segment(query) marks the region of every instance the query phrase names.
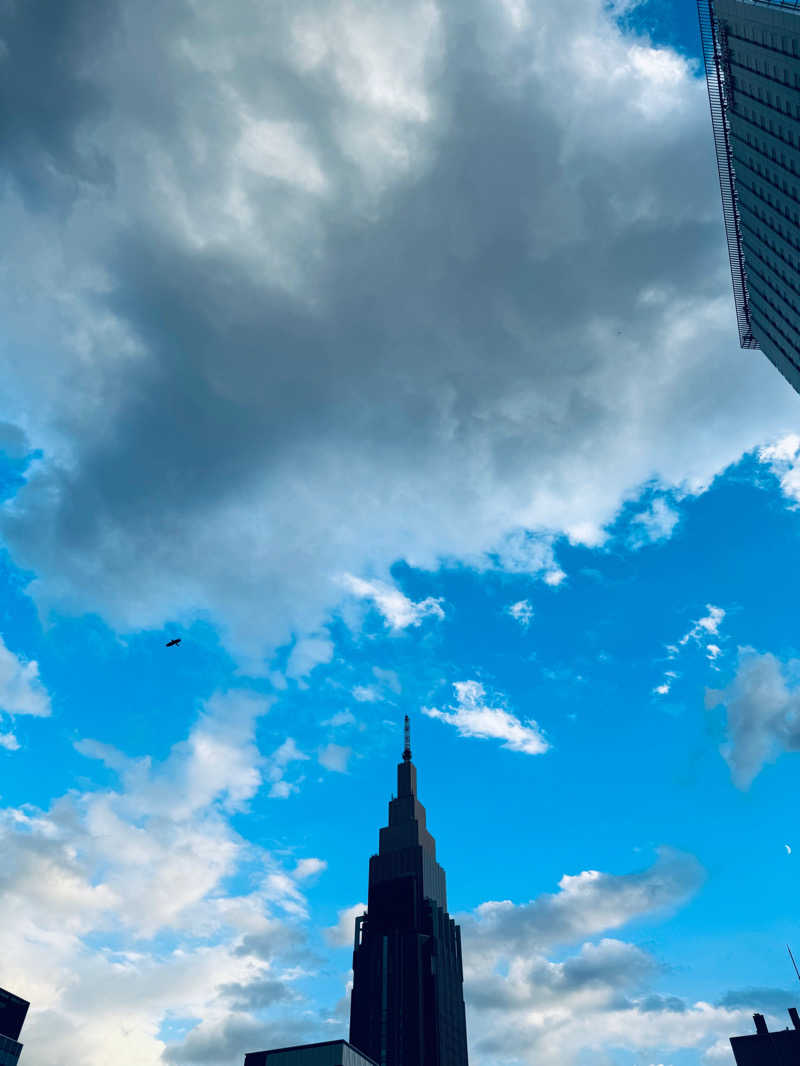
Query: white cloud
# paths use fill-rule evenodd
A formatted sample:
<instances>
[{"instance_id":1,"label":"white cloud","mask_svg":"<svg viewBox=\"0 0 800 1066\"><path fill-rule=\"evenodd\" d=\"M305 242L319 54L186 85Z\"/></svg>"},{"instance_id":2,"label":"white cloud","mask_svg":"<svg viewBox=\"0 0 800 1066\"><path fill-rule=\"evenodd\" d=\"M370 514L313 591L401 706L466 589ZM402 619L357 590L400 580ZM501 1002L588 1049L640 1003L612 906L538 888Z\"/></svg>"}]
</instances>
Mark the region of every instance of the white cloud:
<instances>
[{"instance_id":1,"label":"white cloud","mask_svg":"<svg viewBox=\"0 0 800 1066\"><path fill-rule=\"evenodd\" d=\"M616 1050L632 1052L640 1062L656 1048L661 1056L682 1049L706 1050L718 1040L747 1026L747 1009L740 1004L712 1006L701 1002L692 1004L676 996L651 991L652 982L664 975L660 962L640 947L606 934L631 922L654 921L690 898L702 884L703 871L693 857L666 849L651 868L618 876L591 870L562 878L558 892L541 896L529 903L489 902L458 918L462 927L472 1057L480 1061L568 1066L590 1058L613 1057Z\"/></svg>"},{"instance_id":2,"label":"white cloud","mask_svg":"<svg viewBox=\"0 0 800 1066\"><path fill-rule=\"evenodd\" d=\"M321 1024L308 1016L284 1014L276 1019L257 1019L250 1014L237 1012L203 1020L182 1042L169 1045L165 1048L161 1065L174 1066L226 1066L242 1057L245 1050L255 1048L261 1049L294 1045L304 1042L311 1032L320 1040L329 1038ZM233 987L235 982L228 982L223 988ZM292 998L290 989L286 998Z\"/></svg>"},{"instance_id":3,"label":"white cloud","mask_svg":"<svg viewBox=\"0 0 800 1066\"><path fill-rule=\"evenodd\" d=\"M727 1058L731 1057L728 1035L749 1030L753 1022L745 1010L732 1011L701 1002L678 1004L677 997L672 997L672 1005L651 1008L652 996L642 995L639 989L638 973L634 963L625 983L618 985L599 976L593 987L571 990L560 999L538 1001L529 995L527 983L517 984L509 978L497 994L498 1004L494 1010L481 1011L480 1021L471 1022L474 1049L483 1060L520 1063L524 1066L572 1066L589 1058L593 1061L618 1061L630 1057L639 1062L655 1050L666 1056L693 1051L705 1061L709 1049L724 1041L727 1045ZM550 976L545 965L531 968L535 977ZM555 967L553 979L557 981L559 970Z\"/></svg>"},{"instance_id":4,"label":"white cloud","mask_svg":"<svg viewBox=\"0 0 800 1066\"><path fill-rule=\"evenodd\" d=\"M327 186L326 178L312 152L300 143L297 130L288 123L251 120L246 120L236 151L239 159L245 167L259 174L297 185L312 193L325 193Z\"/></svg>"},{"instance_id":5,"label":"white cloud","mask_svg":"<svg viewBox=\"0 0 800 1066\"><path fill-rule=\"evenodd\" d=\"M648 508L634 517L633 521L637 528L633 538L639 543L655 543L668 539L672 534L680 518L679 512L664 497L658 496L652 502Z\"/></svg>"},{"instance_id":6,"label":"white cloud","mask_svg":"<svg viewBox=\"0 0 800 1066\"><path fill-rule=\"evenodd\" d=\"M315 857L310 857L298 861L293 872L294 878L298 880L304 880L317 875L322 872L328 867L325 861Z\"/></svg>"},{"instance_id":7,"label":"white cloud","mask_svg":"<svg viewBox=\"0 0 800 1066\"><path fill-rule=\"evenodd\" d=\"M758 456L760 461L769 466L772 472L779 480L783 493L794 507L800 505L800 436L792 433L784 436L773 443L759 449Z\"/></svg>"},{"instance_id":8,"label":"white cloud","mask_svg":"<svg viewBox=\"0 0 800 1066\"><path fill-rule=\"evenodd\" d=\"M529 720L523 723L503 707L491 707L486 705L486 694L484 686L476 681L454 682L457 703L447 711L426 707L422 708L424 714L443 721L456 727L461 736L485 739L498 739L503 741L502 747L529 754L540 754L548 750L549 746L535 721Z\"/></svg>"},{"instance_id":9,"label":"white cloud","mask_svg":"<svg viewBox=\"0 0 800 1066\"><path fill-rule=\"evenodd\" d=\"M76 743L75 748L89 758L98 758L120 774L130 794L135 796L138 815L155 816L167 806L176 821L190 818L197 810L217 801L228 811L242 810L261 785L261 758L253 741L254 721L269 710L270 700L246 691L233 690L212 695L187 741L174 746L168 761L162 767L152 768L150 758L131 760L107 745L88 739Z\"/></svg>"},{"instance_id":10,"label":"white cloud","mask_svg":"<svg viewBox=\"0 0 800 1066\"><path fill-rule=\"evenodd\" d=\"M355 686L352 693L355 699L361 702L393 701L393 697L401 693L402 687L400 680L396 672L390 669L386 669L375 666L371 671L374 679L373 683Z\"/></svg>"},{"instance_id":11,"label":"white cloud","mask_svg":"<svg viewBox=\"0 0 800 1066\"><path fill-rule=\"evenodd\" d=\"M36 661L27 661L10 651L0 635L0 710L11 715L29 715L45 717L50 715L51 709L49 696L39 677L38 665Z\"/></svg>"},{"instance_id":12,"label":"white cloud","mask_svg":"<svg viewBox=\"0 0 800 1066\"><path fill-rule=\"evenodd\" d=\"M691 640L698 642L703 640L708 635L718 635L720 625L724 619L726 613L724 609L708 604L706 608L709 613L695 622L679 641L679 646L684 646Z\"/></svg>"},{"instance_id":13,"label":"white cloud","mask_svg":"<svg viewBox=\"0 0 800 1066\"><path fill-rule=\"evenodd\" d=\"M726 712L727 738L720 749L730 768L733 781L739 788L746 789L767 762L774 761L783 751L800 751L800 663L793 661L783 666L776 657L768 653L761 654L751 648L740 648L736 674L732 682L723 690L706 690L706 704L708 708L723 706Z\"/></svg>"},{"instance_id":14,"label":"white cloud","mask_svg":"<svg viewBox=\"0 0 800 1066\"><path fill-rule=\"evenodd\" d=\"M340 153L361 172L364 194L375 195L407 174L413 173L418 153L425 153L427 126L432 118L432 104L428 83L431 76L431 60L442 45L439 9L428 0L405 4L401 10L364 7L350 2L323 6L301 5L293 18L291 28L295 56L301 71L323 77L336 96L340 112L333 130Z\"/></svg>"},{"instance_id":15,"label":"white cloud","mask_svg":"<svg viewBox=\"0 0 800 1066\"><path fill-rule=\"evenodd\" d=\"M327 769L334 772L346 773L349 759L352 753L351 747L341 746L334 743L329 743L318 751L318 762Z\"/></svg>"},{"instance_id":16,"label":"white cloud","mask_svg":"<svg viewBox=\"0 0 800 1066\"><path fill-rule=\"evenodd\" d=\"M565 580L567 576L565 572L559 568L557 568L546 571L543 578L544 582L550 586L555 587L559 585Z\"/></svg>"},{"instance_id":17,"label":"white cloud","mask_svg":"<svg viewBox=\"0 0 800 1066\"><path fill-rule=\"evenodd\" d=\"M556 562L553 547L553 535L546 532L533 532L529 529L513 528L502 537L491 553L481 560L475 560L475 565L487 567L493 564L504 571L528 575L540 578L548 585L557 586L566 576ZM602 539L602 533L585 525L580 528L576 527L569 531L570 540L574 543L599 543Z\"/></svg>"},{"instance_id":18,"label":"white cloud","mask_svg":"<svg viewBox=\"0 0 800 1066\"><path fill-rule=\"evenodd\" d=\"M716 661L722 653L722 647L708 639L718 635L726 614L725 609L707 603L706 608L708 614L695 621L677 643L666 645L667 657L670 661L676 659L690 642L704 648L706 657L714 669L718 669ZM654 694L665 695L671 691L673 681L679 676L675 670L665 670L662 682L653 689Z\"/></svg>"},{"instance_id":19,"label":"white cloud","mask_svg":"<svg viewBox=\"0 0 800 1066\"><path fill-rule=\"evenodd\" d=\"M327 942L333 947L352 947L354 941L355 919L367 911L367 903L357 903L353 906L337 911L338 919L336 925L325 929L324 934Z\"/></svg>"},{"instance_id":20,"label":"white cloud","mask_svg":"<svg viewBox=\"0 0 800 1066\"><path fill-rule=\"evenodd\" d=\"M229 814L242 809L260 783L262 762L253 742L255 722L268 706L260 697L238 690L211 698L185 740L175 745L163 762L130 758L99 742L79 745L84 754L104 759L119 777L119 786L87 791L71 790L43 811L31 806L0 809L0 845L4 858L0 874L5 919L0 928L5 983L29 996L33 1005L25 1030L26 1056L32 1066L100 1065L112 1057L124 1066L163 1066L166 1047L158 1032L171 1018L204 1019L202 1029L237 1022L259 1028L253 1016L230 1005L231 989L245 1002L270 994L276 1003L295 998L291 975L305 956L303 917L307 909L297 883L321 871L325 863L317 858L301 859L289 875L272 855L244 841L230 825ZM238 893L228 885L243 867L247 886Z\"/></svg>"},{"instance_id":21,"label":"white cloud","mask_svg":"<svg viewBox=\"0 0 800 1066\"><path fill-rule=\"evenodd\" d=\"M664 678L661 684L657 686L653 689L653 692L660 695L667 695L671 690L673 682L680 676L675 670L667 670L664 674Z\"/></svg>"},{"instance_id":22,"label":"white cloud","mask_svg":"<svg viewBox=\"0 0 800 1066\"><path fill-rule=\"evenodd\" d=\"M613 875L591 870L562 877L558 893L541 896L528 904L516 905L509 900L481 904L470 918L464 920L464 930L482 957L486 951L498 955L539 951L561 944L573 943L623 925L643 915L675 907L697 891L704 879L702 868L692 856L664 847L655 864L646 870L626 875Z\"/></svg>"},{"instance_id":23,"label":"white cloud","mask_svg":"<svg viewBox=\"0 0 800 1066\"><path fill-rule=\"evenodd\" d=\"M352 694L355 699L360 702L374 702L378 700L379 696L377 690L372 686L359 686L354 687Z\"/></svg>"},{"instance_id":24,"label":"white cloud","mask_svg":"<svg viewBox=\"0 0 800 1066\"><path fill-rule=\"evenodd\" d=\"M432 616L440 619L444 619L444 612L441 606L441 600L430 597L416 603L409 599L396 587L380 581L368 581L346 574L342 582L351 594L360 598L371 599L386 621L392 629L399 630L419 626L424 618Z\"/></svg>"},{"instance_id":25,"label":"white cloud","mask_svg":"<svg viewBox=\"0 0 800 1066\"><path fill-rule=\"evenodd\" d=\"M4 748L9 751L19 750L20 745L15 736L11 733L0 733L0 748Z\"/></svg>"},{"instance_id":26,"label":"white cloud","mask_svg":"<svg viewBox=\"0 0 800 1066\"><path fill-rule=\"evenodd\" d=\"M533 607L527 599L523 599L512 604L507 608L507 613L517 621L526 629L532 620L534 615Z\"/></svg>"},{"instance_id":27,"label":"white cloud","mask_svg":"<svg viewBox=\"0 0 800 1066\"><path fill-rule=\"evenodd\" d=\"M513 954L507 975L503 975L483 967L471 974L469 982L469 1001L474 1010L503 1010L514 1013L521 1007L545 1010L567 1006L570 1000L582 1002L584 1010L607 1008L621 989L632 991L640 987L659 970L654 959L639 948L620 940L603 938L596 944L584 943L578 953L567 957L563 962L553 963L540 954Z\"/></svg>"},{"instance_id":28,"label":"white cloud","mask_svg":"<svg viewBox=\"0 0 800 1066\"><path fill-rule=\"evenodd\" d=\"M315 635L299 639L295 644L290 653L286 669L286 676L298 680L305 678L311 673L316 666L330 662L333 658L334 650L333 643L327 635Z\"/></svg>"},{"instance_id":29,"label":"white cloud","mask_svg":"<svg viewBox=\"0 0 800 1066\"><path fill-rule=\"evenodd\" d=\"M351 711L346 710L335 713L330 719L324 720L321 724L324 726L329 726L334 728L338 728L343 726L355 724L357 720ZM354 690L354 698L359 699Z\"/></svg>"},{"instance_id":30,"label":"white cloud","mask_svg":"<svg viewBox=\"0 0 800 1066\"><path fill-rule=\"evenodd\" d=\"M285 779L284 774L291 763L299 761L307 761L310 757L299 749L292 737L287 737L285 741L274 751L267 761L267 779L272 783L269 794L270 798L287 798L299 788L300 781L290 782Z\"/></svg>"}]
</instances>

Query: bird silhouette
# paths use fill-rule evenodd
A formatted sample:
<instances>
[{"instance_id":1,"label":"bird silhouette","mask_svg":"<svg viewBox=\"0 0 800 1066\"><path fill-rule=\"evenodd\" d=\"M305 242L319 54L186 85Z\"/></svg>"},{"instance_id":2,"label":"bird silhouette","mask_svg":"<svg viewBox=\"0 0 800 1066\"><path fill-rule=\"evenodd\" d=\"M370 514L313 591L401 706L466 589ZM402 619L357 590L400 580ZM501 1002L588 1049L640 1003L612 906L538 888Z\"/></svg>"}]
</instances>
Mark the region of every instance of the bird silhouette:
<instances>
[{"instance_id":1,"label":"bird silhouette","mask_svg":"<svg viewBox=\"0 0 800 1066\"><path fill-rule=\"evenodd\" d=\"M180 645L182 638L174 638L165 644L166 647L170 647Z\"/></svg>"}]
</instances>

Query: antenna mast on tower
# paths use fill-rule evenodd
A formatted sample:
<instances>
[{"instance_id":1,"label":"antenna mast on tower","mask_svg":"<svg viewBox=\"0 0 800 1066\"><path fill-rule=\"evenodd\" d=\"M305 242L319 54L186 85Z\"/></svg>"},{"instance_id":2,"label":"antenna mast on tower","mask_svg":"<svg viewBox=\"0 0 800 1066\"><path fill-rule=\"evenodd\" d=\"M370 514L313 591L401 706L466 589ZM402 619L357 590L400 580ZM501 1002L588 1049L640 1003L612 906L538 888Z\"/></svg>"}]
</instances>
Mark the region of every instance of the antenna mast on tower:
<instances>
[{"instance_id":1,"label":"antenna mast on tower","mask_svg":"<svg viewBox=\"0 0 800 1066\"><path fill-rule=\"evenodd\" d=\"M405 714L404 725L404 750L402 755L404 762L410 762L412 758L410 744L410 723L409 716Z\"/></svg>"},{"instance_id":2,"label":"antenna mast on tower","mask_svg":"<svg viewBox=\"0 0 800 1066\"><path fill-rule=\"evenodd\" d=\"M794 969L799 981L800 981L800 972L792 952L788 944L787 945L787 950L791 959Z\"/></svg>"}]
</instances>

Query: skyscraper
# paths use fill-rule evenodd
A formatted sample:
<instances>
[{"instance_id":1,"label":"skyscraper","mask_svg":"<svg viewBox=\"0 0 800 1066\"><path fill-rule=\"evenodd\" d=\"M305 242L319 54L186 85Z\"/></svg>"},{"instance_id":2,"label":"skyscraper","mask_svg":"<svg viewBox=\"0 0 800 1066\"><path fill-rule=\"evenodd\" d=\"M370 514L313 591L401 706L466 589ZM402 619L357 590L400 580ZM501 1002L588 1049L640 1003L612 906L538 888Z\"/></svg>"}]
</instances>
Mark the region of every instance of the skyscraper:
<instances>
[{"instance_id":1,"label":"skyscraper","mask_svg":"<svg viewBox=\"0 0 800 1066\"><path fill-rule=\"evenodd\" d=\"M800 0L697 0L740 342L743 348L760 348L798 392L800 383Z\"/></svg>"},{"instance_id":2,"label":"skyscraper","mask_svg":"<svg viewBox=\"0 0 800 1066\"><path fill-rule=\"evenodd\" d=\"M0 987L0 1066L15 1066L18 1062L23 1046L18 1040L30 1003Z\"/></svg>"},{"instance_id":3,"label":"skyscraper","mask_svg":"<svg viewBox=\"0 0 800 1066\"><path fill-rule=\"evenodd\" d=\"M350 1026L350 1042L382 1066L468 1066L460 930L447 912L445 873L436 860L435 841L426 828L425 808L417 801L416 769L411 760L408 717L405 718L405 748L397 771L397 794L389 803L388 825L380 830L379 852L369 860L368 912L356 920Z\"/></svg>"}]
</instances>

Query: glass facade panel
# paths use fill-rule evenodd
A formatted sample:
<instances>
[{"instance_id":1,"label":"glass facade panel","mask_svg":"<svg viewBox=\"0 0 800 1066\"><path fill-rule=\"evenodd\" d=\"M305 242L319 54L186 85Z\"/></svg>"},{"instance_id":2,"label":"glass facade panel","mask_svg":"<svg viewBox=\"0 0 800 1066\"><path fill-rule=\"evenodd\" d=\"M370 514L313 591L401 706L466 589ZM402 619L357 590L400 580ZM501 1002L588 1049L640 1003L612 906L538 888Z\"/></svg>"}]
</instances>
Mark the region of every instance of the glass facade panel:
<instances>
[{"instance_id":1,"label":"glass facade panel","mask_svg":"<svg viewBox=\"0 0 800 1066\"><path fill-rule=\"evenodd\" d=\"M711 108L741 345L760 348L800 392L800 6L792 0L698 0Z\"/></svg>"},{"instance_id":2,"label":"glass facade panel","mask_svg":"<svg viewBox=\"0 0 800 1066\"><path fill-rule=\"evenodd\" d=\"M0 1034L0 1066L15 1066L18 1062L23 1045Z\"/></svg>"}]
</instances>

